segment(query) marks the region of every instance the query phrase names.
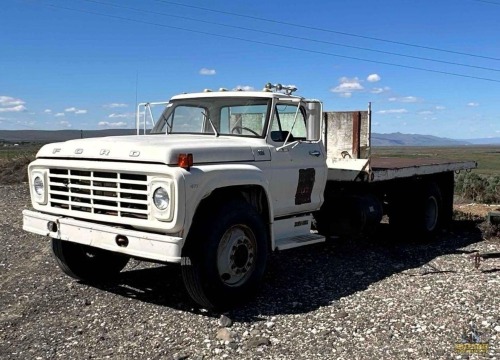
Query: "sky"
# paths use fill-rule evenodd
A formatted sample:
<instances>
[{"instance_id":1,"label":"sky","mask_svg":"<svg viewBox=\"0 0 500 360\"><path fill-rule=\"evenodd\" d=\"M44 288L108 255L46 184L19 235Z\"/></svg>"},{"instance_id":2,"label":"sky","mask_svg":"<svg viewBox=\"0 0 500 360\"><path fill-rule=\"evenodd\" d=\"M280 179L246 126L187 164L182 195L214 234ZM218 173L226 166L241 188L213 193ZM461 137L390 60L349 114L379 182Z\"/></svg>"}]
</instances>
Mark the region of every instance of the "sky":
<instances>
[{"instance_id":1,"label":"sky","mask_svg":"<svg viewBox=\"0 0 500 360\"><path fill-rule=\"evenodd\" d=\"M371 0L288 2L277 1L181 0L2 0L0 4L0 130L36 129L40 130L133 128L136 102L165 101L179 93L221 88L259 90L268 82L295 85L300 96L322 100L326 111L364 110L372 103L373 132L422 134L459 139L500 137L500 0Z\"/></svg>"}]
</instances>

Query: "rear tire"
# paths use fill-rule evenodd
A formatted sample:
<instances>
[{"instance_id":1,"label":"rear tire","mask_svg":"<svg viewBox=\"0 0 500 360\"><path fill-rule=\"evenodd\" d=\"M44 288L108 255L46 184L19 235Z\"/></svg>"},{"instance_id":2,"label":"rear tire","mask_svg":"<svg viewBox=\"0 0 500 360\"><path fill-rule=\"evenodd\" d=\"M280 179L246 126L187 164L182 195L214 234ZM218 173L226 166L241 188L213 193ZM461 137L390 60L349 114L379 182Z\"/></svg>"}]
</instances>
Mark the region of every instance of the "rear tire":
<instances>
[{"instance_id":1,"label":"rear tire","mask_svg":"<svg viewBox=\"0 0 500 360\"><path fill-rule=\"evenodd\" d=\"M424 193L422 207L423 213L421 221L421 227L423 232L427 234L433 234L439 229L441 221L442 199L441 193L439 189L435 183L432 183L427 189Z\"/></svg>"},{"instance_id":2,"label":"rear tire","mask_svg":"<svg viewBox=\"0 0 500 360\"><path fill-rule=\"evenodd\" d=\"M130 258L128 256L89 246L62 240L53 238L52 241L52 250L55 258L58 265L64 273L78 280L94 282L95 281L104 281L109 280L117 276L120 272L127 264Z\"/></svg>"},{"instance_id":3,"label":"rear tire","mask_svg":"<svg viewBox=\"0 0 500 360\"><path fill-rule=\"evenodd\" d=\"M443 206L443 198L440 190L438 186L434 181L426 184L409 196L401 193L393 194L393 198L391 204L391 211L389 215L389 221L392 227L399 232L412 237L422 237L426 238L433 237L441 229L444 215Z\"/></svg>"},{"instance_id":4,"label":"rear tire","mask_svg":"<svg viewBox=\"0 0 500 360\"><path fill-rule=\"evenodd\" d=\"M201 222L195 225L183 250L183 258L181 264L183 280L188 293L195 302L207 309L222 309L227 308L247 299L256 292L265 271L267 259L267 232L263 221L254 208L244 201L231 201L220 206L218 210L197 218Z\"/></svg>"}]
</instances>

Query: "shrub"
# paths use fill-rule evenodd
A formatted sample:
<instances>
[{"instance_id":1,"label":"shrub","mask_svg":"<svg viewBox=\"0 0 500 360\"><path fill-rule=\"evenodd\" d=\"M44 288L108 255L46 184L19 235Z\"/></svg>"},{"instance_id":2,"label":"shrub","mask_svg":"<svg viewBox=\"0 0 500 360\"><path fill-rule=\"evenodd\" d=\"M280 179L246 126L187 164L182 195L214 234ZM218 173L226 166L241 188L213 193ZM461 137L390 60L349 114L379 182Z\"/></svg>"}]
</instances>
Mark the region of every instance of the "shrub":
<instances>
[{"instance_id":1,"label":"shrub","mask_svg":"<svg viewBox=\"0 0 500 360\"><path fill-rule=\"evenodd\" d=\"M30 162L34 160L34 155L28 154L22 154L22 155L4 160L0 165L0 184L4 185L7 184L13 184L20 183L28 181L28 177L27 168Z\"/></svg>"},{"instance_id":2,"label":"shrub","mask_svg":"<svg viewBox=\"0 0 500 360\"><path fill-rule=\"evenodd\" d=\"M479 229L480 229L482 233L484 238L490 240L499 240L500 242L500 225L492 224L487 221L485 221L479 225Z\"/></svg>"},{"instance_id":3,"label":"shrub","mask_svg":"<svg viewBox=\"0 0 500 360\"><path fill-rule=\"evenodd\" d=\"M456 176L455 181L455 194L460 196L465 199L477 202L489 204L495 204L500 203L500 175L488 176L483 176L472 172L470 173L462 173Z\"/></svg>"}]
</instances>

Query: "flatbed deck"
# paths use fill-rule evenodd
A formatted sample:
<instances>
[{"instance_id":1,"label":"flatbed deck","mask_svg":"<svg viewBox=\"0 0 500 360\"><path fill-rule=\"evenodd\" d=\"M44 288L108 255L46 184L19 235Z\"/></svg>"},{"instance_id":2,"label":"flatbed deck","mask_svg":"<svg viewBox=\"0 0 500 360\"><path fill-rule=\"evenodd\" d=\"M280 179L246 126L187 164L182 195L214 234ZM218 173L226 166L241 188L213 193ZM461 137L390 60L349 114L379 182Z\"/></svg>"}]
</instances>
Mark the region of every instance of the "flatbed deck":
<instances>
[{"instance_id":1,"label":"flatbed deck","mask_svg":"<svg viewBox=\"0 0 500 360\"><path fill-rule=\"evenodd\" d=\"M459 171L472 169L477 167L477 163L474 161L454 161L445 159L433 158L371 158L370 165L372 174L370 178L371 182L400 178L454 171Z\"/></svg>"},{"instance_id":2,"label":"flatbed deck","mask_svg":"<svg viewBox=\"0 0 500 360\"><path fill-rule=\"evenodd\" d=\"M401 178L406 178L454 171L453 172L473 169L477 167L476 161L457 161L435 158L411 158L379 157L381 158L361 159L343 159L332 162L328 162L328 180L335 181L364 181L373 182L384 181Z\"/></svg>"}]
</instances>

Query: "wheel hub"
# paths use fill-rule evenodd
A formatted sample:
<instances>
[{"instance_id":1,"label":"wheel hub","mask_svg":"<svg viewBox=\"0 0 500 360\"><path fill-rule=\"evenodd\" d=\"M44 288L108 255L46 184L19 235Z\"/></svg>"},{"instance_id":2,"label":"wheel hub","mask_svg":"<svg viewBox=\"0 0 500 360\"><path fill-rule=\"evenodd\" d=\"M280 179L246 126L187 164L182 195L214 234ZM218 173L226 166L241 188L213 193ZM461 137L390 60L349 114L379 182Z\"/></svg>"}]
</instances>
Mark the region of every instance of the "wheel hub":
<instances>
[{"instance_id":1,"label":"wheel hub","mask_svg":"<svg viewBox=\"0 0 500 360\"><path fill-rule=\"evenodd\" d=\"M220 278L227 286L240 286L248 280L254 269L255 263L256 241L254 234L247 226L240 224L232 227L226 231L222 238L218 248L217 265Z\"/></svg>"}]
</instances>

